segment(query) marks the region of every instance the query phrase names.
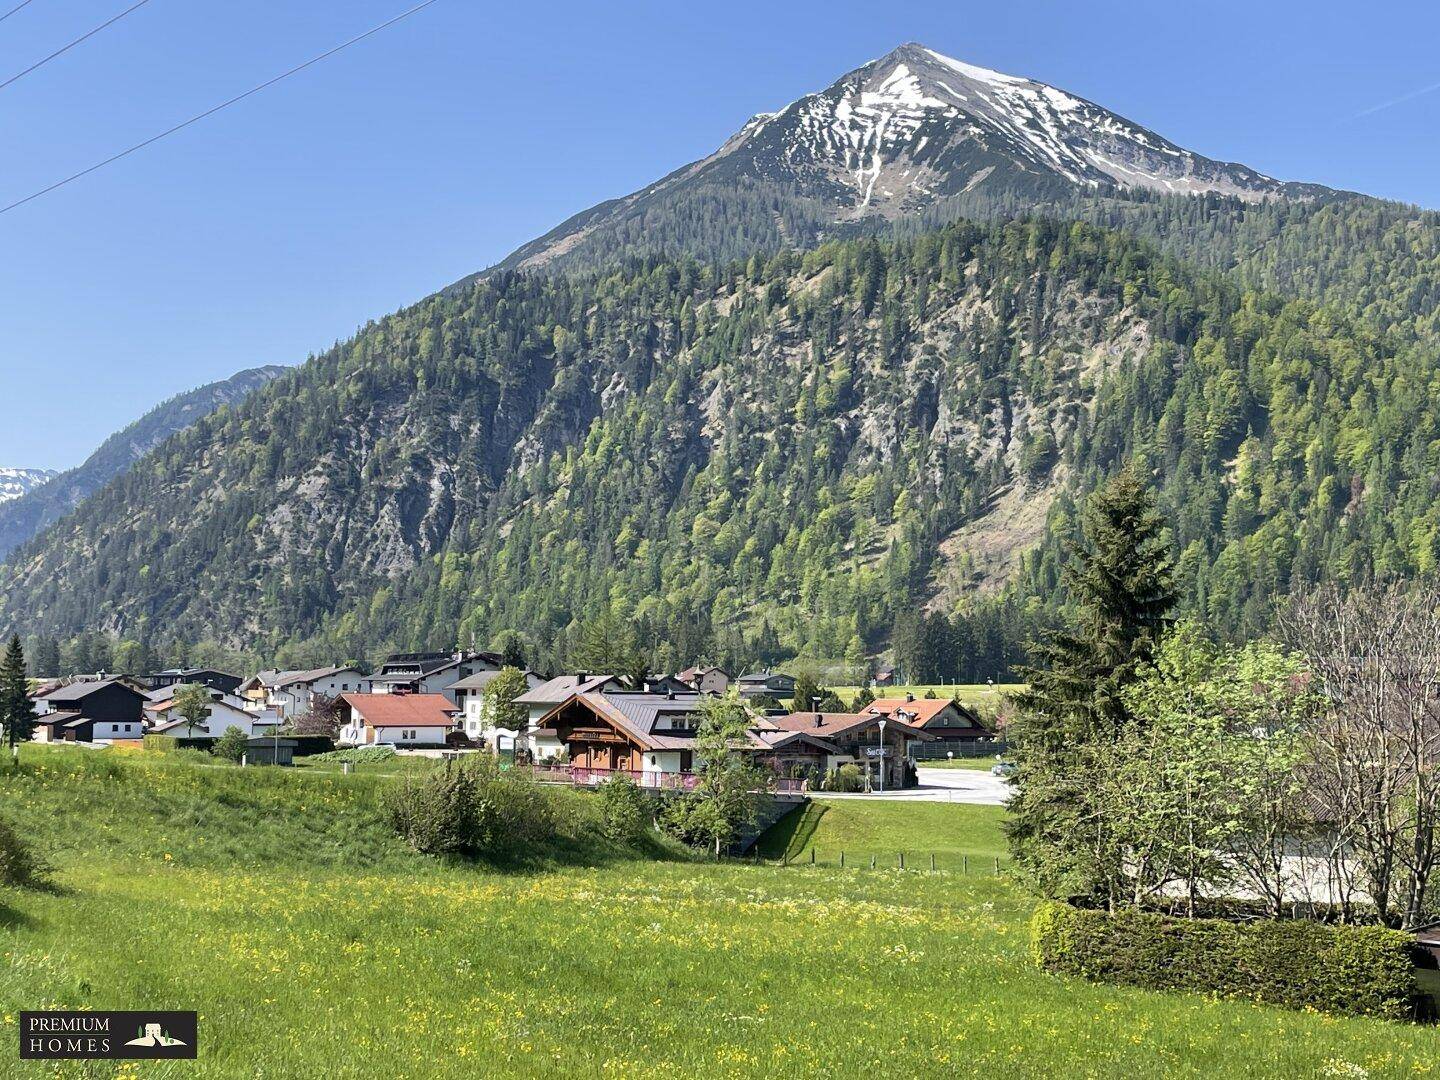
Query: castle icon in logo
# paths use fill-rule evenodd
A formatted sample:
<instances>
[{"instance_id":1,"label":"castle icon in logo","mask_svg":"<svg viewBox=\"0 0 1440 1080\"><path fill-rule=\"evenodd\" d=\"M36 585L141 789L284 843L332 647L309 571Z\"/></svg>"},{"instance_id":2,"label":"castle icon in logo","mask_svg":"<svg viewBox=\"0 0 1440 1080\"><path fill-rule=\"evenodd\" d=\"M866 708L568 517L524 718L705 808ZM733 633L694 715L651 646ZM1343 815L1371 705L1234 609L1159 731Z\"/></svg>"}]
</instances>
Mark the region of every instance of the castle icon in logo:
<instances>
[{"instance_id":1,"label":"castle icon in logo","mask_svg":"<svg viewBox=\"0 0 1440 1080\"><path fill-rule=\"evenodd\" d=\"M139 1037L129 1041L124 1045L135 1046L182 1046L186 1044L181 1040L173 1038L163 1031L161 1023L146 1023Z\"/></svg>"}]
</instances>

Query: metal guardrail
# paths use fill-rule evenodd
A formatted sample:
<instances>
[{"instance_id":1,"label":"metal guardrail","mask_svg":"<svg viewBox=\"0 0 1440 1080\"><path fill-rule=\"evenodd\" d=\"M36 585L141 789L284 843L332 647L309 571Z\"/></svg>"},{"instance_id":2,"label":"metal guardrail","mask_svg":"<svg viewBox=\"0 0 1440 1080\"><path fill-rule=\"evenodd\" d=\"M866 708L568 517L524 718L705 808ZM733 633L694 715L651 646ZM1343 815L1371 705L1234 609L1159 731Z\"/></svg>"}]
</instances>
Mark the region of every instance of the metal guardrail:
<instances>
[{"instance_id":1,"label":"metal guardrail","mask_svg":"<svg viewBox=\"0 0 1440 1080\"><path fill-rule=\"evenodd\" d=\"M952 757L958 759L969 759L992 758L998 755L1003 756L1008 752L1008 744L1005 739L992 739L958 740L917 743L911 744L910 753L911 760L922 761L947 760Z\"/></svg>"}]
</instances>

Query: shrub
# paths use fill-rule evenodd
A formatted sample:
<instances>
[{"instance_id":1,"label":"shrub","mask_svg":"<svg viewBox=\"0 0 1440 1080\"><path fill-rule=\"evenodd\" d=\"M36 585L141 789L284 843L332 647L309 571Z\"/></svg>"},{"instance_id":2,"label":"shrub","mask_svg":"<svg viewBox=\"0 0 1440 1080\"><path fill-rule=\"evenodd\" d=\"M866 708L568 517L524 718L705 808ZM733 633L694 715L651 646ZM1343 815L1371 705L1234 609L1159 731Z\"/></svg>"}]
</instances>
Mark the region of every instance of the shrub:
<instances>
[{"instance_id":1,"label":"shrub","mask_svg":"<svg viewBox=\"0 0 1440 1080\"><path fill-rule=\"evenodd\" d=\"M541 786L519 779L514 771L501 771L497 758L484 754L469 756L468 766L475 776L476 811L474 821L475 834L474 853L484 855L521 854L558 838L564 824L548 794Z\"/></svg>"},{"instance_id":2,"label":"shrub","mask_svg":"<svg viewBox=\"0 0 1440 1080\"><path fill-rule=\"evenodd\" d=\"M663 832L689 846L696 847L707 847L715 825L712 801L692 792L666 799L657 817L657 822Z\"/></svg>"},{"instance_id":3,"label":"shrub","mask_svg":"<svg viewBox=\"0 0 1440 1080\"><path fill-rule=\"evenodd\" d=\"M43 881L45 868L29 847L6 821L0 818L0 885L22 887L38 885Z\"/></svg>"},{"instance_id":4,"label":"shrub","mask_svg":"<svg viewBox=\"0 0 1440 1080\"><path fill-rule=\"evenodd\" d=\"M833 792L848 793L864 791L864 778L859 766L853 763L847 763L832 771L826 776L825 789Z\"/></svg>"},{"instance_id":5,"label":"shrub","mask_svg":"<svg viewBox=\"0 0 1440 1080\"><path fill-rule=\"evenodd\" d=\"M399 836L418 851L427 854L456 854L473 852L476 848L477 830L477 800L475 770L457 761L447 761L442 767L428 772L418 782L410 778L388 790L386 808L391 825Z\"/></svg>"},{"instance_id":6,"label":"shrub","mask_svg":"<svg viewBox=\"0 0 1440 1080\"><path fill-rule=\"evenodd\" d=\"M1365 1015L1399 1019L1413 1017L1418 994L1410 935L1381 927L1333 926L1314 922L1273 920L1244 923L1204 919L1182 919L1137 911L1104 912L1049 901L1041 905L1032 920L1032 954L1039 966L1050 972L1151 989L1192 991L1235 997L1297 1009L1310 1008L1331 1014Z\"/></svg>"},{"instance_id":7,"label":"shrub","mask_svg":"<svg viewBox=\"0 0 1440 1080\"><path fill-rule=\"evenodd\" d=\"M212 750L214 755L225 760L238 763L247 751L248 737L240 728L231 727L215 741Z\"/></svg>"},{"instance_id":8,"label":"shrub","mask_svg":"<svg viewBox=\"0 0 1440 1080\"><path fill-rule=\"evenodd\" d=\"M617 776L599 786L598 793L601 809L601 829L606 838L617 844L630 844L636 842L646 831L650 817L647 797L629 777Z\"/></svg>"},{"instance_id":9,"label":"shrub","mask_svg":"<svg viewBox=\"0 0 1440 1080\"><path fill-rule=\"evenodd\" d=\"M310 760L316 762L328 762L360 764L371 764L387 761L395 756L395 749L387 744L381 746L359 747L336 750L310 755Z\"/></svg>"},{"instance_id":10,"label":"shrub","mask_svg":"<svg viewBox=\"0 0 1440 1080\"><path fill-rule=\"evenodd\" d=\"M153 733L149 733L142 736L142 748L148 751L168 753L189 749L203 749L208 750L211 741L207 738L196 739Z\"/></svg>"},{"instance_id":11,"label":"shrub","mask_svg":"<svg viewBox=\"0 0 1440 1080\"><path fill-rule=\"evenodd\" d=\"M524 852L558 838L566 826L545 790L500 770L498 762L490 755L472 755L460 760L451 760L418 778L408 777L387 792L386 809L391 825L400 837L421 853L493 856Z\"/></svg>"}]
</instances>

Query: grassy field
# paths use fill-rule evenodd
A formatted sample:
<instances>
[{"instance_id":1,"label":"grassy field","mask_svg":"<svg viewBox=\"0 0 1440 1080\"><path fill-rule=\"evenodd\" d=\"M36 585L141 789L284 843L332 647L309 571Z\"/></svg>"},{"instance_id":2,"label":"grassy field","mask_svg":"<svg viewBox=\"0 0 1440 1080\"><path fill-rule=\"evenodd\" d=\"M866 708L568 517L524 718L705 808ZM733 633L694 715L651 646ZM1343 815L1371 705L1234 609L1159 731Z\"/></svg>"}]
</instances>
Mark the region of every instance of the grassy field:
<instances>
[{"instance_id":1,"label":"grassy field","mask_svg":"<svg viewBox=\"0 0 1440 1080\"><path fill-rule=\"evenodd\" d=\"M909 803L854 800L814 801L782 821L762 838L760 848L762 857L809 864L813 852L815 864L838 865L842 851L849 867L867 867L873 855L878 866L895 867L904 853L909 867L928 868L930 855L935 855L937 869L952 871L968 868L972 873L993 872L994 860L1009 863L1000 826L1004 811L999 807L944 803Z\"/></svg>"},{"instance_id":2,"label":"grassy field","mask_svg":"<svg viewBox=\"0 0 1440 1080\"><path fill-rule=\"evenodd\" d=\"M992 687L986 684L922 684L903 686L873 688L872 693L878 698L904 697L907 692L921 699L930 692L941 698L959 697L962 703L977 709L992 710L998 706L1003 695L1023 689L1023 684L997 684ZM847 702L851 702L861 689L857 686L835 687L837 695Z\"/></svg>"},{"instance_id":3,"label":"grassy field","mask_svg":"<svg viewBox=\"0 0 1440 1080\"><path fill-rule=\"evenodd\" d=\"M19 774L0 769L0 810L43 848L55 866L55 891L0 893L0 1075L290 1078L475 1076L806 1077L1221 1077L1412 1076L1440 1068L1440 1032L1374 1021L1339 1020L1193 996L1170 996L1055 979L1035 971L1027 958L1026 923L1034 901L1006 875L697 862L658 848L645 857L604 850L558 852L527 866L448 865L414 855L391 838L376 809L388 777L280 770L204 768L139 754L28 749ZM16 1012L37 1007L197 1008L201 1015L200 1062L141 1064L133 1071L19 1063L14 1057ZM813 808L766 841L776 853L849 846L999 854L999 811L987 807L848 802ZM583 813L593 799L565 793Z\"/></svg>"}]
</instances>

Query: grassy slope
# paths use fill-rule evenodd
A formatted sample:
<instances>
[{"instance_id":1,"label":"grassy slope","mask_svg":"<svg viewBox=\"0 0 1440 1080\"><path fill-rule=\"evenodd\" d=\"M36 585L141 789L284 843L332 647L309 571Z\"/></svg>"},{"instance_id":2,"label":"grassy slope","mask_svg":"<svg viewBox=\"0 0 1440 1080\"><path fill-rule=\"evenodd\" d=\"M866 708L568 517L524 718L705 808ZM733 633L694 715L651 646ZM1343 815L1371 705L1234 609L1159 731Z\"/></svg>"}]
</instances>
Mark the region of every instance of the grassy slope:
<instances>
[{"instance_id":1,"label":"grassy slope","mask_svg":"<svg viewBox=\"0 0 1440 1080\"><path fill-rule=\"evenodd\" d=\"M872 693L878 698L897 698L911 692L916 698L924 698L927 693L933 691L938 698L947 698L958 696L962 703L975 708L991 710L999 706L1002 695L1016 692L1024 688L1024 684L997 684L993 688L985 684L922 684L903 686L873 688ZM860 688L856 686L843 686L835 688L837 694L847 702L853 701Z\"/></svg>"},{"instance_id":2,"label":"grassy slope","mask_svg":"<svg viewBox=\"0 0 1440 1080\"><path fill-rule=\"evenodd\" d=\"M606 858L593 865L561 861L526 870L444 865L410 854L390 838L374 811L384 778L154 764L119 755L31 751L21 776L0 774L2 811L46 846L57 865L58 893L0 893L0 1015L10 1030L21 1007L197 1007L201 1013L201 1062L141 1066L141 1075L297 1078L508 1075L739 1076L1316 1076L1355 1064L1374 1076L1424 1073L1440 1062L1440 1032L1371 1021L1342 1021L1196 997L1168 996L1050 979L1027 962L1025 924L1033 901L1006 877ZM996 812L985 808L843 803L818 816L812 843L924 841L947 850L997 851ZM3 1075L53 1075L36 1064L26 1073L6 1049Z\"/></svg>"},{"instance_id":3,"label":"grassy slope","mask_svg":"<svg viewBox=\"0 0 1440 1080\"><path fill-rule=\"evenodd\" d=\"M876 855L878 865L895 865L899 853L905 852L912 865L928 864L928 855L935 854L941 869L961 867L960 855L972 856L976 870L993 858L1005 856L1005 843L999 827L1004 811L998 807L942 803L869 802L861 800L814 801L782 821L761 839L761 852L764 857L808 861L813 848L818 862L835 863L843 850L850 866Z\"/></svg>"}]
</instances>

